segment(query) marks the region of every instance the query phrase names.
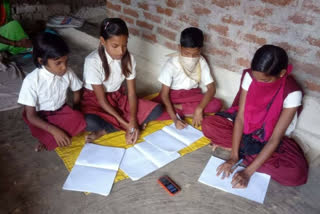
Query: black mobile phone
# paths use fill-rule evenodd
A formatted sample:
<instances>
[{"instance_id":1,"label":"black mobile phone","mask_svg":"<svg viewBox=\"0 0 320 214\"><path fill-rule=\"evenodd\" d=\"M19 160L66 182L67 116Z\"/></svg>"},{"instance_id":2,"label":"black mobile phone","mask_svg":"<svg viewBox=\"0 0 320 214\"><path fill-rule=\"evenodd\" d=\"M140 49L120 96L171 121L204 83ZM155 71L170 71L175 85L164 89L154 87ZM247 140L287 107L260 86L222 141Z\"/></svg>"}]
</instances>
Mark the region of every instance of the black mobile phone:
<instances>
[{"instance_id":1,"label":"black mobile phone","mask_svg":"<svg viewBox=\"0 0 320 214\"><path fill-rule=\"evenodd\" d=\"M181 190L180 187L167 176L163 176L158 179L158 183L172 196L179 192Z\"/></svg>"}]
</instances>

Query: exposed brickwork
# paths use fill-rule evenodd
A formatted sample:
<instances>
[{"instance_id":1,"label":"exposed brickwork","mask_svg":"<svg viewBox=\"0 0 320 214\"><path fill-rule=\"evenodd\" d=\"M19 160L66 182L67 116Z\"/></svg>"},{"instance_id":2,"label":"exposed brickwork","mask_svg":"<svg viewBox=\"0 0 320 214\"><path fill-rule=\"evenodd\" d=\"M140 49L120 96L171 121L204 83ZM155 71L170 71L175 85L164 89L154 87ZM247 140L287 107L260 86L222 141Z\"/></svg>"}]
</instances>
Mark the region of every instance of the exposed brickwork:
<instances>
[{"instance_id":1,"label":"exposed brickwork","mask_svg":"<svg viewBox=\"0 0 320 214\"><path fill-rule=\"evenodd\" d=\"M320 58L320 1L316 0L256 0L252 1L230 0L203 0L195 1L171 0L160 1L108 0L107 7L113 16L121 17L127 22L131 34L139 36L152 43L157 43L173 50L178 50L178 46L181 32L184 28L192 26L198 27L204 31L205 41L203 53L213 65L222 67L235 72L240 72L245 68L249 67L251 60L256 49L265 44L274 44L283 48L288 52L290 63L294 64L294 74L307 92L320 95L318 88L320 84L320 67L318 62Z\"/></svg>"}]
</instances>

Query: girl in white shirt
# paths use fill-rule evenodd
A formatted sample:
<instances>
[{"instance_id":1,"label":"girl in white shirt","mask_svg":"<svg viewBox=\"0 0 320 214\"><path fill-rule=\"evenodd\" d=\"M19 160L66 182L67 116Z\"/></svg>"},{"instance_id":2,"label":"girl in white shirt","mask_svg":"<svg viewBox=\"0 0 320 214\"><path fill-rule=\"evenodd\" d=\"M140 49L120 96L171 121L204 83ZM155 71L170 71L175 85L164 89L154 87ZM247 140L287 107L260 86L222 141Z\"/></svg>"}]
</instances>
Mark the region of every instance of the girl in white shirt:
<instances>
[{"instance_id":1,"label":"girl in white shirt","mask_svg":"<svg viewBox=\"0 0 320 214\"><path fill-rule=\"evenodd\" d=\"M144 125L149 121L157 118L162 112L161 106L153 102L141 99L137 99L136 94L135 80L136 74L136 63L134 58L127 49L128 35L129 37L128 29L124 21L118 18L107 18L101 22L100 35L100 47L87 56L85 60L83 77L84 81L84 88L83 99L81 100L82 110L85 114L87 125L87 130L92 132L87 137L86 141L92 141L107 133L122 129L126 131L126 143L131 144L136 142L138 138L140 129L139 125ZM121 87L125 79L127 86L127 95L124 87Z\"/></svg>"},{"instance_id":2,"label":"girl in white shirt","mask_svg":"<svg viewBox=\"0 0 320 214\"><path fill-rule=\"evenodd\" d=\"M69 50L67 44L57 35L49 33L42 33L36 37L33 46L33 59L37 68L34 71L27 75L23 82L17 103L24 105L23 118L29 127L33 136L39 139L40 143L36 148L36 152L42 149L53 150L58 146L61 147L71 145L71 137L76 135L85 129L86 123L81 112L72 109L66 104L67 92L69 86L73 93L73 100L74 106L78 105L80 101L80 90L82 87L82 83L74 73L67 66L68 56Z\"/></svg>"}]
</instances>

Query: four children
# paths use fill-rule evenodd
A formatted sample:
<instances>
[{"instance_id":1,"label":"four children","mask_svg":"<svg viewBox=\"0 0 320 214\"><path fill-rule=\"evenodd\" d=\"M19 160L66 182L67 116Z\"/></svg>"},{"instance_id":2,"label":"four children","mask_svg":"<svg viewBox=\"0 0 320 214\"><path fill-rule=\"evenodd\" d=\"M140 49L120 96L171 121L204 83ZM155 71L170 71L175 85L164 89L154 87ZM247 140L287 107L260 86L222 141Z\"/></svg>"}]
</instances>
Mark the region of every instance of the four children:
<instances>
[{"instance_id":1,"label":"four children","mask_svg":"<svg viewBox=\"0 0 320 214\"><path fill-rule=\"evenodd\" d=\"M308 172L308 165L301 149L294 141L286 135L293 131L298 115L301 110L303 92L290 74L291 70L286 52L277 46L266 45L257 50L252 60L251 69L244 70L239 91L230 109L224 112L218 112L222 107L222 101L214 97L215 85L208 65L201 53L204 38L202 31L193 27L185 29L181 34L179 53L172 54L163 67L158 80L162 83L160 95L153 101L137 99L135 86L136 64L134 57L127 50L128 29L124 21L118 18L107 18L101 23L99 48L88 55L85 60L83 79L83 92L81 97L82 83L67 66L69 49L66 44L59 36L44 32L36 38L34 44L34 62L37 68L24 79L18 102L24 106L23 118L28 125L33 136L39 139L40 143L36 150L43 148L51 150L59 146L68 146L71 142L71 137L85 130L91 132L86 138L87 143L107 134L121 129L126 131L126 143L133 144L137 141L140 132L150 120L172 118L177 129L183 129L187 124L179 117L192 116L194 126L202 125L204 134L216 145L232 148L230 159L220 166L217 173L228 177L232 172L231 168L242 157L247 168L234 176L232 183L235 188L245 188L254 171L264 172L283 185L300 185L306 183ZM82 113L66 105L66 97L68 88L72 89L74 107L80 104ZM205 113L216 113L216 115L204 118ZM203 95L199 86L204 86L207 90ZM165 105L166 112L162 112L161 102Z\"/></svg>"}]
</instances>

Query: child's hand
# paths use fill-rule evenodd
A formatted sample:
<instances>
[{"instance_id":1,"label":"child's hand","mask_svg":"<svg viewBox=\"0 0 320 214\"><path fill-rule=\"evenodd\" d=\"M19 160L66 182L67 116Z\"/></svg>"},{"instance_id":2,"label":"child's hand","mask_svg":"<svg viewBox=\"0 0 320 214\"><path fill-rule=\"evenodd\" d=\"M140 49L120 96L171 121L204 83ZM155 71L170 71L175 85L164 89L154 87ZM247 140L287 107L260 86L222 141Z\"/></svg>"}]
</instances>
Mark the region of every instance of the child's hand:
<instances>
[{"instance_id":1,"label":"child's hand","mask_svg":"<svg viewBox=\"0 0 320 214\"><path fill-rule=\"evenodd\" d=\"M232 183L232 188L245 188L247 187L251 176L250 174L245 171L247 170L244 170L240 171L236 173L235 174L232 179L231 185Z\"/></svg>"},{"instance_id":2,"label":"child's hand","mask_svg":"<svg viewBox=\"0 0 320 214\"><path fill-rule=\"evenodd\" d=\"M222 175L222 179L226 178L224 177L229 177L232 172L233 172L232 167L233 166L237 163L238 160L234 159L232 159L232 158L228 160L222 164L217 168L217 174L215 175L220 176L221 173L223 173Z\"/></svg>"},{"instance_id":3,"label":"child's hand","mask_svg":"<svg viewBox=\"0 0 320 214\"><path fill-rule=\"evenodd\" d=\"M15 41L14 46L19 47L30 48L32 47L32 43L30 39L25 38L18 41Z\"/></svg>"},{"instance_id":4,"label":"child's hand","mask_svg":"<svg viewBox=\"0 0 320 214\"><path fill-rule=\"evenodd\" d=\"M56 141L59 147L62 147L71 145L71 138L62 130L54 126L51 126L50 129L50 133L52 134Z\"/></svg>"},{"instance_id":5,"label":"child's hand","mask_svg":"<svg viewBox=\"0 0 320 214\"><path fill-rule=\"evenodd\" d=\"M177 119L174 123L175 123L175 127L180 130L183 129L188 125L185 121Z\"/></svg>"},{"instance_id":6,"label":"child's hand","mask_svg":"<svg viewBox=\"0 0 320 214\"><path fill-rule=\"evenodd\" d=\"M193 126L198 127L196 126L201 126L201 124L203 120L203 112L201 108L197 107L194 113L192 124Z\"/></svg>"},{"instance_id":7,"label":"child's hand","mask_svg":"<svg viewBox=\"0 0 320 214\"><path fill-rule=\"evenodd\" d=\"M129 123L128 127L126 131L126 143L129 144L135 144L138 139L140 132L139 128L137 124L138 123Z\"/></svg>"}]
</instances>

